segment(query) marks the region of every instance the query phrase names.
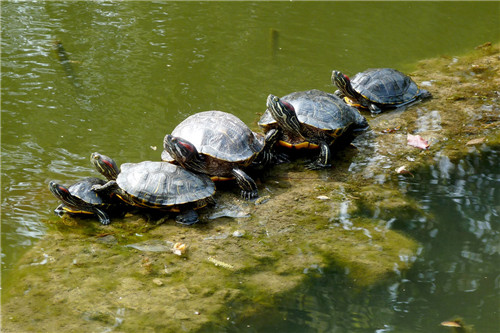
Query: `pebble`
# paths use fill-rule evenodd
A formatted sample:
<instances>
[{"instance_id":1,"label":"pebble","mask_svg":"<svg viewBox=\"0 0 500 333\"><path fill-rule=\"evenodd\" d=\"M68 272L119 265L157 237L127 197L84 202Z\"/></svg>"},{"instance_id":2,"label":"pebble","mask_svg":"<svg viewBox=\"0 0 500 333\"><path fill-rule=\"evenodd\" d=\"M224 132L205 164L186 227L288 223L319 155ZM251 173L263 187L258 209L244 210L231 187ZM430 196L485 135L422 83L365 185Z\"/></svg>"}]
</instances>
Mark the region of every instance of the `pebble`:
<instances>
[{"instance_id":1,"label":"pebble","mask_svg":"<svg viewBox=\"0 0 500 333\"><path fill-rule=\"evenodd\" d=\"M331 199L327 196L321 195L315 198L318 198L316 199L323 200L327 200Z\"/></svg>"},{"instance_id":2,"label":"pebble","mask_svg":"<svg viewBox=\"0 0 500 333\"><path fill-rule=\"evenodd\" d=\"M245 233L244 231L237 230L233 232L232 236L237 237L243 237Z\"/></svg>"},{"instance_id":3,"label":"pebble","mask_svg":"<svg viewBox=\"0 0 500 333\"><path fill-rule=\"evenodd\" d=\"M162 286L163 284L163 283L159 278L155 278L154 280L153 278L153 283L159 286Z\"/></svg>"}]
</instances>

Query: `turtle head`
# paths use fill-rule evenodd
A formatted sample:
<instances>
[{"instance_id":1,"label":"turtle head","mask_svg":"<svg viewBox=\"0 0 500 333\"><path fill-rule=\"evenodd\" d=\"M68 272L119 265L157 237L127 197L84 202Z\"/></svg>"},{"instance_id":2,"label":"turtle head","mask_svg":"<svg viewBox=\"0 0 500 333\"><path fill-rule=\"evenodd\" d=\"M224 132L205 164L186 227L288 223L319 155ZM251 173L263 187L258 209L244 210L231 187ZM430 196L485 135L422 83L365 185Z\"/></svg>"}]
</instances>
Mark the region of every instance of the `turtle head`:
<instances>
[{"instance_id":1,"label":"turtle head","mask_svg":"<svg viewBox=\"0 0 500 333\"><path fill-rule=\"evenodd\" d=\"M300 124L295 109L293 105L271 94L267 97L267 109L271 115L281 128L285 130L293 133L302 137Z\"/></svg>"},{"instance_id":2,"label":"turtle head","mask_svg":"<svg viewBox=\"0 0 500 333\"><path fill-rule=\"evenodd\" d=\"M64 186L57 183L53 181L50 181L48 186L51 193L58 199L62 201L71 196L70 191Z\"/></svg>"},{"instance_id":3,"label":"turtle head","mask_svg":"<svg viewBox=\"0 0 500 333\"><path fill-rule=\"evenodd\" d=\"M352 99L356 99L357 93L352 87L350 79L347 75L344 74L339 71L334 70L332 73L332 82L342 93L344 95Z\"/></svg>"},{"instance_id":4,"label":"turtle head","mask_svg":"<svg viewBox=\"0 0 500 333\"><path fill-rule=\"evenodd\" d=\"M173 160L183 167L194 171L203 172L203 159L201 155L198 151L196 147L190 142L182 138L167 134L164 139L163 145L164 147L164 152L167 152Z\"/></svg>"},{"instance_id":5,"label":"turtle head","mask_svg":"<svg viewBox=\"0 0 500 333\"><path fill-rule=\"evenodd\" d=\"M78 207L79 205L78 201L80 200L80 199L71 194L68 188L53 181L50 181L48 186L50 191L54 196L55 197L61 201L66 205L70 207Z\"/></svg>"},{"instance_id":6,"label":"turtle head","mask_svg":"<svg viewBox=\"0 0 500 333\"><path fill-rule=\"evenodd\" d=\"M120 170L114 160L107 156L95 152L91 154L90 160L98 172L99 172L108 180L115 180L120 172Z\"/></svg>"}]
</instances>

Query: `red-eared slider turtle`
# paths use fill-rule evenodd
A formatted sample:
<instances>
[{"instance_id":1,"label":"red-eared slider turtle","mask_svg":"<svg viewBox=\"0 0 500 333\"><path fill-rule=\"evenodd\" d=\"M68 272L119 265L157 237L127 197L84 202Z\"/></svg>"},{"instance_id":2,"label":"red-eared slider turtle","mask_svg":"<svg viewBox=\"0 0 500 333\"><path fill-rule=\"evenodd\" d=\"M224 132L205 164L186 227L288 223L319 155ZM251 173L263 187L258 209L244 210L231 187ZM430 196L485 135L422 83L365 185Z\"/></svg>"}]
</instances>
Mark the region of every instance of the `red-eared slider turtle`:
<instances>
[{"instance_id":1,"label":"red-eared slider turtle","mask_svg":"<svg viewBox=\"0 0 500 333\"><path fill-rule=\"evenodd\" d=\"M125 202L136 207L160 209L179 213L176 217L176 222L184 224L193 224L198 222L198 215L194 210L214 202L212 197L215 192L215 185L208 176L193 173L183 168L170 163L146 161L138 163L125 163L119 168L111 158L94 152L91 156L91 161L95 168L109 180L105 185L93 185L93 190L99 193L107 192L115 194Z\"/></svg>"},{"instance_id":2,"label":"red-eared slider turtle","mask_svg":"<svg viewBox=\"0 0 500 333\"><path fill-rule=\"evenodd\" d=\"M368 109L374 113L378 113L387 108L396 108L413 102L419 99L425 99L433 96L426 90L420 89L414 81L408 76L394 69L388 68L380 68L378 69L372 69L356 74L352 80L345 75L338 71L333 71L332 76L332 83L337 86L339 90L334 93L340 96L344 96L347 103L354 106Z\"/></svg>"},{"instance_id":3,"label":"red-eared slider turtle","mask_svg":"<svg viewBox=\"0 0 500 333\"><path fill-rule=\"evenodd\" d=\"M258 123L266 132L277 129L279 131L278 138L279 145L291 148L297 148L320 149L320 154L317 160L307 165L308 169L317 169L331 166L331 156L330 147L334 144L347 144L357 135L368 128L368 124L365 118L354 108L346 104L338 97L332 94L318 90L311 90L300 92L295 92L280 98L270 94L267 99L267 109Z\"/></svg>"},{"instance_id":4,"label":"red-eared slider turtle","mask_svg":"<svg viewBox=\"0 0 500 333\"><path fill-rule=\"evenodd\" d=\"M249 129L247 125L234 115L220 111L205 111L190 116L183 121L174 129L170 135L166 135L164 139L164 150L161 155L162 161L174 162L189 170L211 176L213 180L223 180L223 178L235 178L241 190L241 197L248 199L258 196L257 186L254 180L242 170L256 160L270 160L271 150L275 142L277 131L270 133L263 139Z\"/></svg>"},{"instance_id":5,"label":"red-eared slider turtle","mask_svg":"<svg viewBox=\"0 0 500 333\"><path fill-rule=\"evenodd\" d=\"M62 202L54 211L60 216L66 212L72 214L95 214L103 225L106 225L110 223L110 219L107 211L112 208L113 203L109 195L95 193L91 188L95 185L102 185L106 183L104 180L93 177L89 177L75 183L68 187L68 188L53 181L50 181L49 185L49 189L54 196Z\"/></svg>"}]
</instances>

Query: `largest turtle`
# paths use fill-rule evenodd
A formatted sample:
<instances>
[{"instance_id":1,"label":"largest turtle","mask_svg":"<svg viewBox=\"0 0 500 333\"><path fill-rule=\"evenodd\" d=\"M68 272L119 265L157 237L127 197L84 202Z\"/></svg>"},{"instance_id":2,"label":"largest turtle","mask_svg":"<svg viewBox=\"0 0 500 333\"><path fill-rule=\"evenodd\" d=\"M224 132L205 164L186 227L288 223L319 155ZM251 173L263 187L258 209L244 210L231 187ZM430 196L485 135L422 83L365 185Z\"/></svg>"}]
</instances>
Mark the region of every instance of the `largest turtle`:
<instances>
[{"instance_id":1,"label":"largest turtle","mask_svg":"<svg viewBox=\"0 0 500 333\"><path fill-rule=\"evenodd\" d=\"M105 185L94 185L92 189L98 193L111 193L116 195L125 202L136 207L159 209L178 213L175 220L179 223L189 225L198 222L198 215L194 210L214 202L212 197L215 192L215 185L208 176L193 173L171 163L146 161L135 163L124 163L119 167L110 157L97 153L92 153L91 160L96 169L109 180Z\"/></svg>"},{"instance_id":2,"label":"largest turtle","mask_svg":"<svg viewBox=\"0 0 500 333\"><path fill-rule=\"evenodd\" d=\"M271 150L277 138L275 132L268 133L264 139L249 129L247 125L236 116L222 111L204 111L192 115L188 117L175 127L171 134L167 134L164 139L164 150L161 156L162 160L176 163L189 170L211 176L215 180L235 178L241 190L241 196L246 199L258 197L257 183L243 170L255 161L260 160L266 162L270 160Z\"/></svg>"},{"instance_id":3,"label":"largest turtle","mask_svg":"<svg viewBox=\"0 0 500 333\"><path fill-rule=\"evenodd\" d=\"M290 148L307 148L320 149L319 158L306 166L310 169L319 169L331 166L331 154L330 147L342 141L343 144L349 143L355 136L368 128L368 124L365 118L354 108L346 104L338 97L333 94L314 89L309 91L294 92L280 98L270 94L267 99L267 109L258 123L266 132L275 130L279 131L278 138L280 145Z\"/></svg>"},{"instance_id":4,"label":"largest turtle","mask_svg":"<svg viewBox=\"0 0 500 333\"><path fill-rule=\"evenodd\" d=\"M337 86L339 90L335 92L338 96L344 97L347 103L354 106L368 109L373 113L378 113L387 108L395 108L412 103L420 99L425 99L433 96L426 90L418 88L418 86L410 77L397 70L390 68L378 68L374 69L369 69L354 76L352 80L349 77L338 71L332 71L332 83Z\"/></svg>"}]
</instances>

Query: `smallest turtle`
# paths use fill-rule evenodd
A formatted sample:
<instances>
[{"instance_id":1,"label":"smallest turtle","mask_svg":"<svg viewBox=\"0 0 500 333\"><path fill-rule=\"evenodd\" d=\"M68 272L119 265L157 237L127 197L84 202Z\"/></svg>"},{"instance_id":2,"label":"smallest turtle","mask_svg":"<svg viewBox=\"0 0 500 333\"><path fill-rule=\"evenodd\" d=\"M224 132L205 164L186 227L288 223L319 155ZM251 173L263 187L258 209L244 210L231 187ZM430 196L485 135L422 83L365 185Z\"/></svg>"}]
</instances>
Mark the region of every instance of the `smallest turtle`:
<instances>
[{"instance_id":1,"label":"smallest turtle","mask_svg":"<svg viewBox=\"0 0 500 333\"><path fill-rule=\"evenodd\" d=\"M77 182L68 187L59 184L51 180L49 184L49 189L54 196L63 202L53 211L60 216L65 213L76 214L95 214L98 218L101 224L107 225L111 222L108 214L113 205L110 196L98 194L91 189L95 185L102 185L106 183L104 180L93 177L88 177Z\"/></svg>"},{"instance_id":2,"label":"smallest turtle","mask_svg":"<svg viewBox=\"0 0 500 333\"><path fill-rule=\"evenodd\" d=\"M380 68L376 69L370 69L360 73L356 74L352 80L349 77L338 71L333 71L332 76L332 81L338 88L335 94L344 98L347 103L356 107L368 109L373 113L380 113L383 109L400 107L414 102L420 99L426 99L432 97L431 93L424 89L420 89L414 81L408 76L392 68Z\"/></svg>"}]
</instances>

